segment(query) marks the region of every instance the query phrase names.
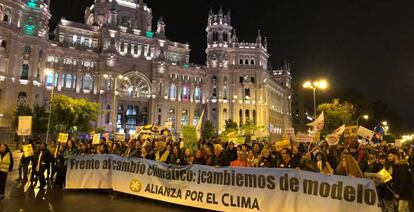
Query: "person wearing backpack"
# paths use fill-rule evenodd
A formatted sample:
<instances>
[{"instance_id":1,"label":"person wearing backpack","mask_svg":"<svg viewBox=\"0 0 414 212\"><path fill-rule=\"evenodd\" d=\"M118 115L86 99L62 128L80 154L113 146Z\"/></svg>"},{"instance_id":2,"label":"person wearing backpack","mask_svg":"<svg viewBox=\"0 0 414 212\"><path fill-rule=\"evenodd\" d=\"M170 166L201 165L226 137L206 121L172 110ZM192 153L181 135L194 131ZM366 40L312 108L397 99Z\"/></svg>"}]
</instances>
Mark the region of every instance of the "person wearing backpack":
<instances>
[{"instance_id":1,"label":"person wearing backpack","mask_svg":"<svg viewBox=\"0 0 414 212\"><path fill-rule=\"evenodd\" d=\"M0 149L0 201L5 198L5 189L7 180L7 176L9 171L12 171L13 167L13 160L12 155L7 145L5 144L1 144Z\"/></svg>"}]
</instances>

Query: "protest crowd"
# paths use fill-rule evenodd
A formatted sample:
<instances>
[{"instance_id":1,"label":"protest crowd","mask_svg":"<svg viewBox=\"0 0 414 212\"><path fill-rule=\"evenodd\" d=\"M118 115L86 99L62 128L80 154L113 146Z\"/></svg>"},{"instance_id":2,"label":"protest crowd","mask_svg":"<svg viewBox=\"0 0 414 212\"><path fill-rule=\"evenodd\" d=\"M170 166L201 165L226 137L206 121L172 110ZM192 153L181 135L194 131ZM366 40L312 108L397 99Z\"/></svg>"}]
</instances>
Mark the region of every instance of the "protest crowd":
<instances>
[{"instance_id":1,"label":"protest crowd","mask_svg":"<svg viewBox=\"0 0 414 212\"><path fill-rule=\"evenodd\" d=\"M129 158L133 157L159 161L168 164L182 166L196 164L219 167L229 166L234 167L281 168L290 168L322 173L328 175L333 174L354 177L364 177L364 173L375 173L385 168L392 176L392 180L384 184L379 183L377 188L383 211L409 211L413 198L413 176L412 171L414 167L414 148L399 148L389 145L363 145L356 143L345 146L341 144L331 146L322 142L317 145L309 143L292 143L291 147L278 149L276 143L254 142L250 145L244 144L236 146L233 142L222 142L218 139L206 140L200 139L195 151L182 147L182 142L164 138L151 139L138 137L123 141L101 138L100 143L93 145L91 140L77 140L73 138L64 143L49 142L48 145L37 140L29 140L28 143L33 146L34 156L27 157L23 155L20 160L18 181L25 183L29 181L34 185L38 180L41 188L45 187L48 181L55 188L64 188L65 182L67 159L72 156L98 154L114 154ZM0 181L6 176L9 169L11 154L6 145L2 144L0 150L1 159L0 170ZM29 177L29 163L33 169ZM1 190L4 195L4 184L2 184Z\"/></svg>"},{"instance_id":2,"label":"protest crowd","mask_svg":"<svg viewBox=\"0 0 414 212\"><path fill-rule=\"evenodd\" d=\"M379 140L375 142L365 142L371 140L373 132L371 134L371 138L367 139L362 135L362 141L357 137L349 139L345 142L338 142L345 129L345 124L321 140L319 133L313 141L302 142L287 134L288 138L280 142L271 142L258 139L240 143L229 141L221 141L220 138L208 139L201 138L199 133L193 146L186 145L183 139L176 139L169 131L161 130L159 134L144 133L146 128L153 129L158 127L152 125L144 126L142 131L127 138L123 135L122 137L97 134L92 136L78 137L60 133L57 141L41 142L40 138L30 139L22 147L23 154L18 167L19 173L18 182L22 184L40 185L41 190L48 185L55 189L60 188L65 188L65 184L68 161L69 157L99 154L113 154L128 158L142 158L176 166L185 166L195 164L218 167L287 168L321 173L327 175L339 175L358 178L370 178L376 183L381 209L385 212L405 212L414 211L413 205L414 193L414 149L413 145L406 146L388 144ZM3 144L0 147L0 198L4 199L5 184L8 172L12 170L13 164L13 156L7 145ZM323 127L323 112L320 117L308 125L313 127L313 132L319 132Z\"/></svg>"}]
</instances>

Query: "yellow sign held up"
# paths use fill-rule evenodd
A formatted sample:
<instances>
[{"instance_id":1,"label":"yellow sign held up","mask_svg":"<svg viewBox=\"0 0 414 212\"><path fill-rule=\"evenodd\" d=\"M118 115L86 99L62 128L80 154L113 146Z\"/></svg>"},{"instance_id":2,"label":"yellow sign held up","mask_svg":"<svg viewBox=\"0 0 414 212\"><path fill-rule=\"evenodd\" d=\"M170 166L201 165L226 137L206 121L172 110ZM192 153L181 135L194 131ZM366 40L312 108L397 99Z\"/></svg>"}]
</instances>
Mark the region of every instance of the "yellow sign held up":
<instances>
[{"instance_id":1,"label":"yellow sign held up","mask_svg":"<svg viewBox=\"0 0 414 212\"><path fill-rule=\"evenodd\" d=\"M59 133L58 142L61 143L67 143L69 136L69 134L67 133Z\"/></svg>"},{"instance_id":2,"label":"yellow sign held up","mask_svg":"<svg viewBox=\"0 0 414 212\"><path fill-rule=\"evenodd\" d=\"M23 153L24 157L29 157L34 156L34 153L33 148L31 144L26 144L28 145L24 145L22 146L23 150Z\"/></svg>"},{"instance_id":3,"label":"yellow sign held up","mask_svg":"<svg viewBox=\"0 0 414 212\"><path fill-rule=\"evenodd\" d=\"M281 151L283 148L287 148L290 149L291 147L291 145L290 140L285 140L287 139L276 142L276 149L277 151Z\"/></svg>"},{"instance_id":4,"label":"yellow sign held up","mask_svg":"<svg viewBox=\"0 0 414 212\"><path fill-rule=\"evenodd\" d=\"M96 133L98 134L94 134L92 144L100 144L100 133Z\"/></svg>"},{"instance_id":5,"label":"yellow sign held up","mask_svg":"<svg viewBox=\"0 0 414 212\"><path fill-rule=\"evenodd\" d=\"M392 177L388 171L384 168L382 169L377 173L383 182L386 183L392 180Z\"/></svg>"}]
</instances>

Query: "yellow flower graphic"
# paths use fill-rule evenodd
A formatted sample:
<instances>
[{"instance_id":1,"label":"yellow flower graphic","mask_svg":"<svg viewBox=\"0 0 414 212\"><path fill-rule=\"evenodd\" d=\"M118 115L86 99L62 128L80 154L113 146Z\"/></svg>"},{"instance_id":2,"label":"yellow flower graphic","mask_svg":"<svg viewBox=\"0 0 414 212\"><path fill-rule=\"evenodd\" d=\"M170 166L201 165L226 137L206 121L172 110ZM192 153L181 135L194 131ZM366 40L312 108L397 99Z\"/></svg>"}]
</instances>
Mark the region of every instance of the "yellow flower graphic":
<instances>
[{"instance_id":1,"label":"yellow flower graphic","mask_svg":"<svg viewBox=\"0 0 414 212\"><path fill-rule=\"evenodd\" d=\"M137 179L133 179L130 183L129 186L130 190L134 192L138 192L140 191L142 187L142 183Z\"/></svg>"}]
</instances>

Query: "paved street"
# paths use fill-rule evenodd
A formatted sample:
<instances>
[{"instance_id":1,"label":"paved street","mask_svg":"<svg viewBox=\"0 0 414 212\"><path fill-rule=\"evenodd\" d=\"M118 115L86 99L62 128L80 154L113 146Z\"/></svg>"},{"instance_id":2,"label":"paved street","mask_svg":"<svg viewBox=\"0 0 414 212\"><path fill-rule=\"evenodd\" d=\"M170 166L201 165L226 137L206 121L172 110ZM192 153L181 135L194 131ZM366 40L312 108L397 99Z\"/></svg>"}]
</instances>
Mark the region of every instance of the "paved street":
<instances>
[{"instance_id":1,"label":"paved street","mask_svg":"<svg viewBox=\"0 0 414 212\"><path fill-rule=\"evenodd\" d=\"M22 211L29 212L52 211L63 212L67 211L88 212L93 212L97 211L101 212L110 211L149 211L153 212L164 211L172 212L177 211L201 211L200 209L185 207L144 198L135 197L111 191L93 190L71 191L59 189L55 190L51 189L39 190L36 185L34 189L26 187L18 186L16 180L18 176L18 164L21 154L15 151L13 155L15 163L13 172L9 173L8 178L6 192L6 199L0 202L0 212L11 212Z\"/></svg>"}]
</instances>

